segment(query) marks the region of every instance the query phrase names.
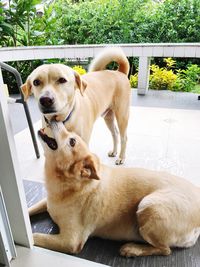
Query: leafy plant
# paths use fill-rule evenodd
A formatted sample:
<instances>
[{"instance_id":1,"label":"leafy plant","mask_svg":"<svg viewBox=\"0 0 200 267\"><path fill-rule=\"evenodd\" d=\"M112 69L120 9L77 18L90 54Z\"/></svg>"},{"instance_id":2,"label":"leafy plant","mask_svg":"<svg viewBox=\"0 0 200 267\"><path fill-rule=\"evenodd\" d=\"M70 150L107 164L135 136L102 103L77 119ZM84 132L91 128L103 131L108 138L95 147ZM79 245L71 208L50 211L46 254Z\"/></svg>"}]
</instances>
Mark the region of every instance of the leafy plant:
<instances>
[{"instance_id":1,"label":"leafy plant","mask_svg":"<svg viewBox=\"0 0 200 267\"><path fill-rule=\"evenodd\" d=\"M32 35L31 26L31 22L34 18L36 15L36 5L42 2L40 1L42 0L13 0L8 2L9 5L8 8L4 8L5 18L5 22L10 25L12 25L12 31L10 35L10 37L5 44L8 46L29 45L31 45L31 33Z\"/></svg>"},{"instance_id":2,"label":"leafy plant","mask_svg":"<svg viewBox=\"0 0 200 267\"><path fill-rule=\"evenodd\" d=\"M6 22L5 10L5 6L0 0L0 40L1 40L0 42L2 46L8 43L9 38L13 35L13 28L11 24L10 26L10 24Z\"/></svg>"},{"instance_id":3,"label":"leafy plant","mask_svg":"<svg viewBox=\"0 0 200 267\"><path fill-rule=\"evenodd\" d=\"M150 84L150 88L158 90L162 90L166 89L176 91L185 91L187 92L192 91L199 80L200 71L200 67L199 66L195 64L189 65L187 66L186 70L179 70L178 69L177 74L171 69L176 64L175 60L168 58L169 59L165 59L166 65L166 67L161 68L158 66L154 64L151 67Z\"/></svg>"},{"instance_id":4,"label":"leafy plant","mask_svg":"<svg viewBox=\"0 0 200 267\"><path fill-rule=\"evenodd\" d=\"M189 64L186 70L182 70L178 71L177 78L177 80L174 86L174 91L177 87L180 90L188 92L192 91L195 87L195 85L199 82L200 72L200 68L198 65L194 64L190 65Z\"/></svg>"},{"instance_id":5,"label":"leafy plant","mask_svg":"<svg viewBox=\"0 0 200 267\"><path fill-rule=\"evenodd\" d=\"M130 75L130 82L131 88L137 88L138 84L138 73L133 74L135 75Z\"/></svg>"},{"instance_id":6,"label":"leafy plant","mask_svg":"<svg viewBox=\"0 0 200 267\"><path fill-rule=\"evenodd\" d=\"M55 3L53 2L48 4L44 4L43 14L40 16L35 16L31 23L31 32L32 30L31 41L32 45L45 45L43 44L50 45L56 45L63 44L63 41L60 35L59 36L60 31L59 30L62 26L60 23L60 19L61 21L60 14L55 13Z\"/></svg>"},{"instance_id":7,"label":"leafy plant","mask_svg":"<svg viewBox=\"0 0 200 267\"><path fill-rule=\"evenodd\" d=\"M168 68L160 68L160 67L156 65L152 65L151 68L151 72L152 72L150 76L150 88L153 89L159 90L163 90L167 89L172 90L174 82L176 81L177 77L177 75L171 70L166 69Z\"/></svg>"},{"instance_id":8,"label":"leafy plant","mask_svg":"<svg viewBox=\"0 0 200 267\"><path fill-rule=\"evenodd\" d=\"M176 61L171 58L164 58L164 61L166 64L167 69L171 69L171 68L175 67L176 63Z\"/></svg>"}]
</instances>

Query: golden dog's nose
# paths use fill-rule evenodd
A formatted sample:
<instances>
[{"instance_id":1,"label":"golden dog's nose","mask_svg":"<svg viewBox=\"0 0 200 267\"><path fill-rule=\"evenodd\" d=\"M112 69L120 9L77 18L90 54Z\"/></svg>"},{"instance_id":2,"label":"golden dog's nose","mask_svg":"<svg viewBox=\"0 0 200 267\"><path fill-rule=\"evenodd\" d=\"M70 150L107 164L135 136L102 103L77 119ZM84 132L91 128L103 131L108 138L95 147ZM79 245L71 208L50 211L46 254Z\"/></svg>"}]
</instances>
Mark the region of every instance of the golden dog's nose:
<instances>
[{"instance_id":1,"label":"golden dog's nose","mask_svg":"<svg viewBox=\"0 0 200 267\"><path fill-rule=\"evenodd\" d=\"M51 97L44 96L40 98L40 103L43 107L48 108L49 108L53 105L54 101L54 99L55 98Z\"/></svg>"}]
</instances>

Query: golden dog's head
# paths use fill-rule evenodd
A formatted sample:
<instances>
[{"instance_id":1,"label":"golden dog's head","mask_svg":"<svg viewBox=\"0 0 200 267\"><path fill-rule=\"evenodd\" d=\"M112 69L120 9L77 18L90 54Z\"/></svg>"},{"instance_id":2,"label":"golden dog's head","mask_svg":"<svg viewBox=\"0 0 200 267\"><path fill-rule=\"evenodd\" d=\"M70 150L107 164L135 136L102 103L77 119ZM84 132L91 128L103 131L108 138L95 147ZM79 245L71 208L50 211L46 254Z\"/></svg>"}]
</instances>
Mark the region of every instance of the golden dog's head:
<instances>
[{"instance_id":1,"label":"golden dog's head","mask_svg":"<svg viewBox=\"0 0 200 267\"><path fill-rule=\"evenodd\" d=\"M41 129L38 133L44 149L45 155L47 161L51 162L51 166L54 165L54 169L58 172L60 176L68 178L74 178L79 180L85 178L90 179L94 179L99 180L98 171L100 166L98 157L90 152L86 144L77 134L67 131L62 122L54 122L56 121L50 123L54 138L50 137L45 133L45 129Z\"/></svg>"},{"instance_id":2,"label":"golden dog's head","mask_svg":"<svg viewBox=\"0 0 200 267\"><path fill-rule=\"evenodd\" d=\"M27 100L29 96L33 93L38 102L39 108L42 113L53 116L69 112L74 99L75 89L79 89L82 95L86 87L86 81L82 80L79 74L69 67L65 65L61 64L47 64L38 67L31 73L27 79L26 83L22 85L21 89L23 93L25 101Z\"/></svg>"}]
</instances>

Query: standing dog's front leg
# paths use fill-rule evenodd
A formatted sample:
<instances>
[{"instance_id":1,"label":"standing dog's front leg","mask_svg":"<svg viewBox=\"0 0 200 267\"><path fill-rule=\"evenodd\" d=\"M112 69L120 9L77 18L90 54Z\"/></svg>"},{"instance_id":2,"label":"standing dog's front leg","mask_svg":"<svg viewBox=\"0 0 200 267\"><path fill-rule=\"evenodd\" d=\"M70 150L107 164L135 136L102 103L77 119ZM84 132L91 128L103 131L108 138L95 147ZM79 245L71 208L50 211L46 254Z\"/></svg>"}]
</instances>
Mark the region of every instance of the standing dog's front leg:
<instances>
[{"instance_id":1,"label":"standing dog's front leg","mask_svg":"<svg viewBox=\"0 0 200 267\"><path fill-rule=\"evenodd\" d=\"M77 236L69 236L65 234L54 234L56 235L48 234L34 233L33 236L34 241L34 245L38 246L52 250L73 254L79 253L82 249L87 239L85 240L83 240Z\"/></svg>"},{"instance_id":2,"label":"standing dog's front leg","mask_svg":"<svg viewBox=\"0 0 200 267\"><path fill-rule=\"evenodd\" d=\"M43 199L34 205L29 208L28 211L30 216L40 213L47 211L47 199L45 198Z\"/></svg>"}]
</instances>

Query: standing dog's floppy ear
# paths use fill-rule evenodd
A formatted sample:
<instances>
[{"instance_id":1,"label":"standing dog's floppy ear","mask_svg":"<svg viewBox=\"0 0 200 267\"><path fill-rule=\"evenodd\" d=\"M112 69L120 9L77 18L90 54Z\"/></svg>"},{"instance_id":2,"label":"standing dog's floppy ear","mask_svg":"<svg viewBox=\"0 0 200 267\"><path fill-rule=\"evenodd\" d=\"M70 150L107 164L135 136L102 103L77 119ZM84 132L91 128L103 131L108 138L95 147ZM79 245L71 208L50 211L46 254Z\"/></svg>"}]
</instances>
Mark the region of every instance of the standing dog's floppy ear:
<instances>
[{"instance_id":1,"label":"standing dog's floppy ear","mask_svg":"<svg viewBox=\"0 0 200 267\"><path fill-rule=\"evenodd\" d=\"M87 86L87 84L85 80L81 78L81 77L75 70L74 72L76 84L76 86L80 91L82 96L83 94L83 93L85 90Z\"/></svg>"},{"instance_id":2,"label":"standing dog's floppy ear","mask_svg":"<svg viewBox=\"0 0 200 267\"><path fill-rule=\"evenodd\" d=\"M99 162L98 158L94 155L95 156L87 156L83 161L83 163L81 171L81 176L84 178L86 178L100 180L100 178L97 173L98 168L99 166Z\"/></svg>"},{"instance_id":3,"label":"standing dog's floppy ear","mask_svg":"<svg viewBox=\"0 0 200 267\"><path fill-rule=\"evenodd\" d=\"M24 96L24 100L27 101L28 97L32 94L31 88L31 84L29 80L27 79L26 83L21 86L21 90Z\"/></svg>"}]
</instances>

